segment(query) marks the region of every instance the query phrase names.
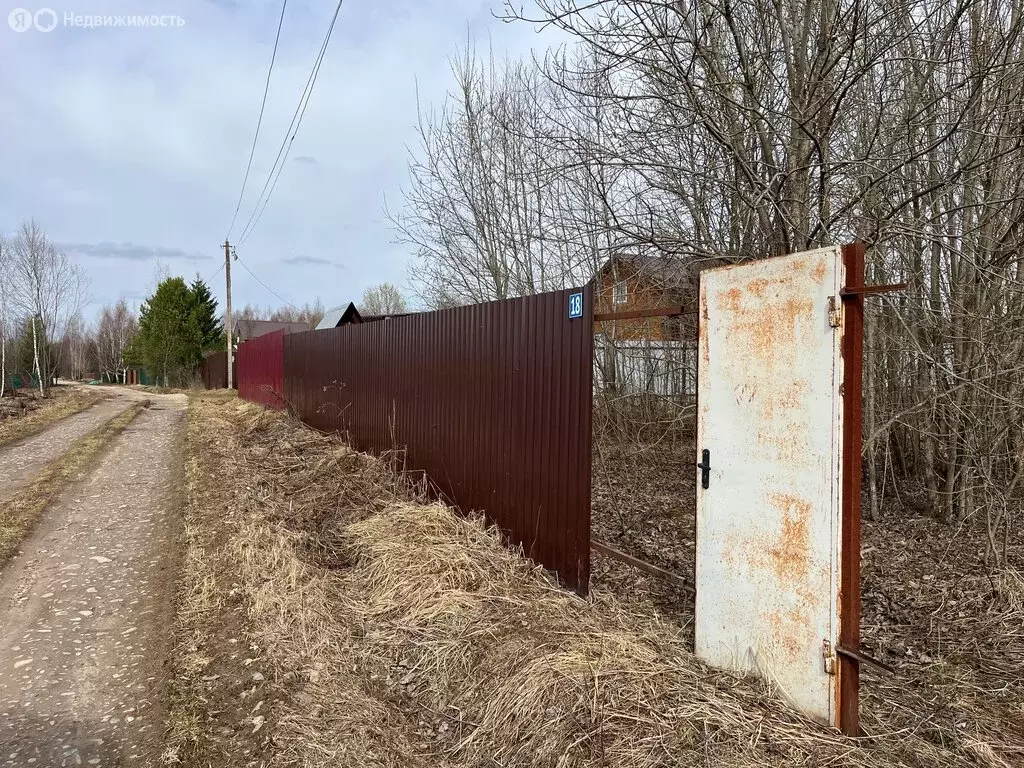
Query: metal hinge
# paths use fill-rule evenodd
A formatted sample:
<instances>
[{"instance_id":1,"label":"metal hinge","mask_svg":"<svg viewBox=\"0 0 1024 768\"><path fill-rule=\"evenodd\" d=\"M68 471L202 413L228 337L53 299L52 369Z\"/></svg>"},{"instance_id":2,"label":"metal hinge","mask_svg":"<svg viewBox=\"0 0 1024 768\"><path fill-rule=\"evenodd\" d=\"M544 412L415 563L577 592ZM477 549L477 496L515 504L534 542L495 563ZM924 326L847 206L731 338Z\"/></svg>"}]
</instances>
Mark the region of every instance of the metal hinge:
<instances>
[{"instance_id":1,"label":"metal hinge","mask_svg":"<svg viewBox=\"0 0 1024 768\"><path fill-rule=\"evenodd\" d=\"M828 639L824 639L822 646L822 653L825 673L829 675L836 675L836 657L831 643Z\"/></svg>"},{"instance_id":2,"label":"metal hinge","mask_svg":"<svg viewBox=\"0 0 1024 768\"><path fill-rule=\"evenodd\" d=\"M841 308L841 302L837 296L828 296L828 314L829 326L833 328L839 328L841 324L842 311Z\"/></svg>"}]
</instances>

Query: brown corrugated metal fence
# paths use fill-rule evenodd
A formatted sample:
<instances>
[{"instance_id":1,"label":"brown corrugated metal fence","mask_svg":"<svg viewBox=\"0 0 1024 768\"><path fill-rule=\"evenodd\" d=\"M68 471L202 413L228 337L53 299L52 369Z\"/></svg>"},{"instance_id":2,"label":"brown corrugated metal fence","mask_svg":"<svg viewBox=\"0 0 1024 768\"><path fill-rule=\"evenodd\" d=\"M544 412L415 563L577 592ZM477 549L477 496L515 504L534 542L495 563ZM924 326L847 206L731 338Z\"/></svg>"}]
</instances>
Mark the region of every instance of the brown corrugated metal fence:
<instances>
[{"instance_id":1,"label":"brown corrugated metal fence","mask_svg":"<svg viewBox=\"0 0 1024 768\"><path fill-rule=\"evenodd\" d=\"M205 357L200 369L201 378L206 389L222 389L227 388L227 350L212 353ZM233 375L234 381L237 387L237 359L233 368Z\"/></svg>"},{"instance_id":2,"label":"brown corrugated metal fence","mask_svg":"<svg viewBox=\"0 0 1024 768\"><path fill-rule=\"evenodd\" d=\"M236 351L237 379L236 383L239 397L279 410L285 410L284 363L283 341L285 333L284 329L242 342Z\"/></svg>"},{"instance_id":3,"label":"brown corrugated metal fence","mask_svg":"<svg viewBox=\"0 0 1024 768\"><path fill-rule=\"evenodd\" d=\"M584 594L588 588L590 555L590 502L593 318L592 289L588 287L331 329L284 336L285 397L305 422L324 431L346 430L356 448L375 452L403 448L407 468L424 471L442 496L465 511L482 511L531 557L557 573L565 584ZM584 293L581 317L570 319L568 310L571 293Z\"/></svg>"}]
</instances>

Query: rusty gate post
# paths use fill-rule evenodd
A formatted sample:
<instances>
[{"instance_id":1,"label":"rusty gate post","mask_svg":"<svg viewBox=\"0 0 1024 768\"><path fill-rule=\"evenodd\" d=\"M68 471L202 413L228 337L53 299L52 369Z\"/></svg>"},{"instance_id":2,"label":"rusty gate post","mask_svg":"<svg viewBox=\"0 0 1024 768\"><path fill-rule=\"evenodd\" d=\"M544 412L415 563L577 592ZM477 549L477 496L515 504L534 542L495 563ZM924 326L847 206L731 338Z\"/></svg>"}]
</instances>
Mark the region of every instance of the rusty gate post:
<instances>
[{"instance_id":1,"label":"rusty gate post","mask_svg":"<svg viewBox=\"0 0 1024 768\"><path fill-rule=\"evenodd\" d=\"M862 426L864 302L863 292L865 277L865 247L863 243L853 243L842 247L845 276L842 343L843 375L842 387L843 401L841 531L840 640L841 646L855 651L859 649L860 624L860 523ZM841 653L838 657L839 667L839 727L848 736L859 736L859 660Z\"/></svg>"}]
</instances>

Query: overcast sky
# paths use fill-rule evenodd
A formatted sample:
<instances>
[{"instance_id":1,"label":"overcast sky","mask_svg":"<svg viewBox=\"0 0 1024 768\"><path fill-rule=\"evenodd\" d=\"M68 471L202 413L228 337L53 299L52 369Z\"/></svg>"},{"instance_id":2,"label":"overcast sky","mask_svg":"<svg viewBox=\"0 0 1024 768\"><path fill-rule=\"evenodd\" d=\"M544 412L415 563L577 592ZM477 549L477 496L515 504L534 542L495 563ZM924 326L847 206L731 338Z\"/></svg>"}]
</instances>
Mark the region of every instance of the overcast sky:
<instances>
[{"instance_id":1,"label":"overcast sky","mask_svg":"<svg viewBox=\"0 0 1024 768\"><path fill-rule=\"evenodd\" d=\"M136 305L152 290L159 263L173 274L208 276L219 299L223 299L222 244L236 204L256 122L281 5L263 0L78 0L72 4L48 1L60 22L52 31L14 31L7 21L16 5L35 12L41 4L4 1L0 25L0 233L11 234L25 218L36 217L50 237L84 266L91 280L89 316L123 296ZM482 50L490 43L498 55L524 56L547 45L549 38L526 24L507 24L494 18L501 0L346 0L307 112L267 211L237 252L257 276L287 300L299 306L318 297L328 306L358 299L366 287L386 280L405 286L409 249L398 245L382 206L400 207L402 187L408 184L407 147L415 144L416 88L422 103L440 105L452 83L449 59L472 38ZM334 10L334 0L289 0L259 144L233 239L240 234L271 167ZM144 28L79 28L63 25L64 16L136 14L143 13L181 16L183 26ZM233 275L234 303L281 304L236 264Z\"/></svg>"}]
</instances>

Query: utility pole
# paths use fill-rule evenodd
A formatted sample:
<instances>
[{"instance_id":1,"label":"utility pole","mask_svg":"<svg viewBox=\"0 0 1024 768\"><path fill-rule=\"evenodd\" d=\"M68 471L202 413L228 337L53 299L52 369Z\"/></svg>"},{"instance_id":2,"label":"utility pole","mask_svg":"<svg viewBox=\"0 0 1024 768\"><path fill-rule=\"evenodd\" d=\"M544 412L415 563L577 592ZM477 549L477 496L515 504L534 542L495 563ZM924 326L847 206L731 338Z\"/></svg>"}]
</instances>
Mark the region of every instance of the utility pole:
<instances>
[{"instance_id":1,"label":"utility pole","mask_svg":"<svg viewBox=\"0 0 1024 768\"><path fill-rule=\"evenodd\" d=\"M225 255L226 301L225 326L227 343L227 387L229 390L233 388L233 377L232 373L233 363L233 334L231 288L231 246L226 238L224 245Z\"/></svg>"}]
</instances>

